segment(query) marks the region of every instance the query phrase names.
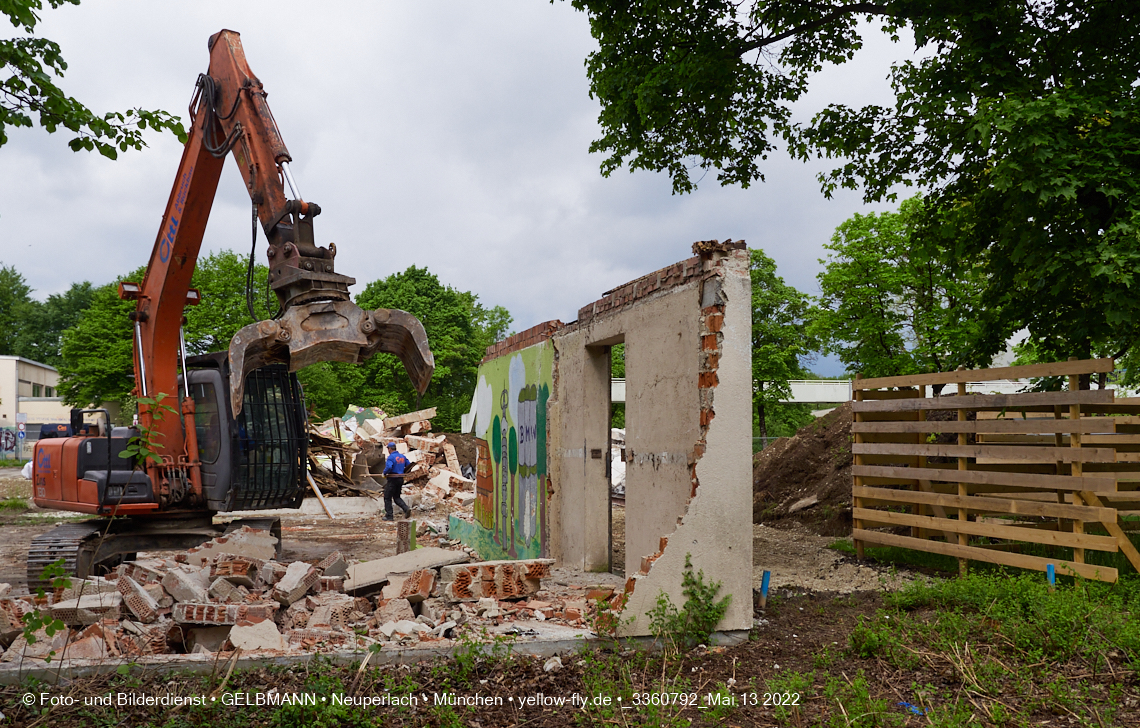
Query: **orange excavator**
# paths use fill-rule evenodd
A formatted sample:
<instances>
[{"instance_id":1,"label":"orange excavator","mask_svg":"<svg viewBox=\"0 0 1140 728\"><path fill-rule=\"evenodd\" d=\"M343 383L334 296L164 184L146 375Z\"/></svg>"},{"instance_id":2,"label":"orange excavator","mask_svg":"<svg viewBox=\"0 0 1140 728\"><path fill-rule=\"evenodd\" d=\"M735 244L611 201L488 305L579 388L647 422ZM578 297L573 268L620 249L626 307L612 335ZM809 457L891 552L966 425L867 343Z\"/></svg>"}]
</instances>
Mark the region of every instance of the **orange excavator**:
<instances>
[{"instance_id":1,"label":"orange excavator","mask_svg":"<svg viewBox=\"0 0 1140 728\"><path fill-rule=\"evenodd\" d=\"M40 586L45 567L62 559L67 570L81 577L106 571L140 551L189 548L245 523L272 530L280 541L280 520L270 518L214 524L214 513L299 507L308 487L307 414L296 371L318 361L362 362L378 352L394 353L403 363L416 391L424 393L435 365L422 324L408 312L386 309L363 311L348 298L353 278L335 272L336 245L317 246L312 225L321 207L302 198L290 170L291 157L267 103L267 92L248 66L238 33L224 29L209 39L210 68L198 78L190 108L192 124L143 282L119 284L120 298L133 301L135 395L139 404L135 427L111 427L104 410L72 410L73 436L39 441L33 455L34 501L38 507L85 513L103 517L60 526L34 540L28 556L28 585ZM240 329L227 351L187 358L183 330L185 306L198 304L200 294L189 286L226 156L233 156L253 203L255 242L258 223L268 241L269 287L277 298L278 314ZM84 413L104 413L103 432L84 427ZM246 299L252 301L252 251Z\"/></svg>"}]
</instances>

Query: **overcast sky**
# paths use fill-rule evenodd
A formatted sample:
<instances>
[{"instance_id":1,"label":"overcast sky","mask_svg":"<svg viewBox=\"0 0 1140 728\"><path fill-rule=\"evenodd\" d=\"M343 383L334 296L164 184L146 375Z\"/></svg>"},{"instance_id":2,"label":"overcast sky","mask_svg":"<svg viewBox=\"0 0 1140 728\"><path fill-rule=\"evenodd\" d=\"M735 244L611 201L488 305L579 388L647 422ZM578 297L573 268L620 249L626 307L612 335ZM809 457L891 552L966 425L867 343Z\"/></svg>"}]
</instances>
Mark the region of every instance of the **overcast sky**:
<instances>
[{"instance_id":1,"label":"overcast sky","mask_svg":"<svg viewBox=\"0 0 1140 728\"><path fill-rule=\"evenodd\" d=\"M548 319L574 320L578 308L622 283L689 256L692 242L704 239L743 239L774 257L785 280L814 295L823 245L838 224L855 212L868 212L855 192L825 200L814 177L826 164L806 165L776 154L764 165L768 181L746 190L719 187L710 178L691 196L673 196L668 176L622 170L605 180L598 171L601 158L586 151L598 134L597 103L590 99L583 61L594 45L586 17L561 1L530 0L334 3L256 2L168 3L88 0L82 6L43 10L39 33L58 42L70 67L61 86L98 113L132 107L160 108L185 117L195 78L208 67L207 38L224 27L240 32L250 66L263 83L293 160L293 171L304 197L322 206L316 229L319 244L338 243L337 271L357 278L356 293L368 282L413 265L426 266L446 284L476 293L485 304L506 306L518 331ZM149 148L109 161L94 153L71 153L66 132L49 135L38 129L9 129L10 141L0 152L0 263L17 266L41 299L83 279L100 284L147 262L180 158L181 146L171 135L148 134ZM889 101L889 63L912 50L875 33L853 63L821 73L796 111L804 121L828 102L862 104ZM227 161L203 245L203 253L228 248L248 255L250 202L232 160ZM822 359L813 367L821 374L839 374L841 365Z\"/></svg>"}]
</instances>

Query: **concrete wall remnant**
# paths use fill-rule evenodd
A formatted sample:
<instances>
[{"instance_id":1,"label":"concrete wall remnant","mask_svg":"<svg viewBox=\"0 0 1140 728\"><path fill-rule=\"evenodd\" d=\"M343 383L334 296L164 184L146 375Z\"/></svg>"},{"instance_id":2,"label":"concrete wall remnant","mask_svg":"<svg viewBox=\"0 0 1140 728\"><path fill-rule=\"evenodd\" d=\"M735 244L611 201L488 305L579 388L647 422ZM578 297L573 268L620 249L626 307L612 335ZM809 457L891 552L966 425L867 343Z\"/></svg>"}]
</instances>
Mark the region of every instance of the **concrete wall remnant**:
<instances>
[{"instance_id":1,"label":"concrete wall remnant","mask_svg":"<svg viewBox=\"0 0 1140 728\"><path fill-rule=\"evenodd\" d=\"M751 301L748 252L743 242L702 241L693 245L694 256L623 285L579 310L577 322L547 322L488 348L468 423L480 439L477 492L491 504L476 507L474 523L452 517L450 531L487 559L551 557L562 565L593 571L611 571L610 436L610 346L624 342L626 361L626 589L610 601L624 607L622 633L632 635L649 634L648 612L663 592L678 606L683 605L682 574L687 555L708 582L721 582L721 593L733 596L720 630L748 630L751 626Z\"/></svg>"}]
</instances>

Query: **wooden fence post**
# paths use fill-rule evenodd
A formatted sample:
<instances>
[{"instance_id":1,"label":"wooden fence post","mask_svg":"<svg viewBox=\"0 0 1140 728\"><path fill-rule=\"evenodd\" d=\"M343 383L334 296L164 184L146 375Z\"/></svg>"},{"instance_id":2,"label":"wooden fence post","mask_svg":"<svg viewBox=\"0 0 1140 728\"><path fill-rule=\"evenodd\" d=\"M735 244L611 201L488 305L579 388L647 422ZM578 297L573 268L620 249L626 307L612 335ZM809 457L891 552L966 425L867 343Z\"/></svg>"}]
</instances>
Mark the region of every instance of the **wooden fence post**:
<instances>
[{"instance_id":1,"label":"wooden fence post","mask_svg":"<svg viewBox=\"0 0 1140 728\"><path fill-rule=\"evenodd\" d=\"M1070 473L1072 477L1083 477L1083 463L1074 457L1070 467ZM1070 434L1070 448L1080 449L1082 445L1082 434L1075 429ZM1070 407L1070 413L1069 418L1071 423L1078 423L1081 417L1079 404L1074 403ZM1070 375L1068 379L1068 388L1070 392L1079 392L1079 375ZM1085 563L1085 548L1073 548L1073 561L1077 563ZM1074 534L1084 534L1084 521L1075 518L1072 523ZM1081 500L1079 493L1073 492L1074 503L1079 505ZM1076 361L1077 357L1069 357L1069 361Z\"/></svg>"},{"instance_id":2,"label":"wooden fence post","mask_svg":"<svg viewBox=\"0 0 1140 728\"><path fill-rule=\"evenodd\" d=\"M958 510L958 522L964 522L968 520L968 509L961 506ZM968 489L966 483L958 482L958 496L964 498L968 496ZM959 558L959 568L960 576L965 576L967 572L967 558ZM968 457L958 457L958 471L968 470ZM957 385L957 396L964 397L967 393L966 383L960 381ZM968 535L960 531L958 535L958 545L963 546L968 546ZM957 442L959 446L967 446L967 433L958 433ZM965 409L957 409L957 421L962 422L967 421L967 414ZM959 367L959 371L965 367Z\"/></svg>"},{"instance_id":3,"label":"wooden fence post","mask_svg":"<svg viewBox=\"0 0 1140 728\"><path fill-rule=\"evenodd\" d=\"M864 559L864 542L860 539L854 539L857 559ZM859 402L863 401L863 392L860 388L853 391L854 401ZM862 497L853 497L853 509L862 508ZM853 528L857 530L862 529L862 520L853 518ZM863 459L860 454L854 454L854 465L863 465ZM863 443L863 433L855 433L855 444ZM862 486L863 482L862 477L857 475L854 479L854 486ZM862 422L864 418L861 413L855 413L854 418L855 422ZM863 377L861 373L856 373L855 378L856 387Z\"/></svg>"}]
</instances>

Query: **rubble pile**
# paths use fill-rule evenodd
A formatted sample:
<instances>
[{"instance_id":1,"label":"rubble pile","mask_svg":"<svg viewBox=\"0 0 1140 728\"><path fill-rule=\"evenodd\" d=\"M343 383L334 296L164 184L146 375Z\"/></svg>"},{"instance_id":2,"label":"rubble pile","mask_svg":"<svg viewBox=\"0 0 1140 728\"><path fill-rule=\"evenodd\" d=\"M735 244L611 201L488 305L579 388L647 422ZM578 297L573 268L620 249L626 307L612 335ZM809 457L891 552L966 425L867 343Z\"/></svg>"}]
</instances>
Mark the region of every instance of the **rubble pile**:
<instances>
[{"instance_id":1,"label":"rubble pile","mask_svg":"<svg viewBox=\"0 0 1140 728\"><path fill-rule=\"evenodd\" d=\"M551 576L552 559L470 563L471 551L454 548L427 547L357 564L336 551L318 563L275 561L276 540L269 532L246 526L169 558L147 558L124 563L106 577L73 578L70 585L43 596L13 595L8 585L0 585L0 662L20 663L32 660L84 660L137 659L157 655L226 653L239 648L244 652L279 654L370 648L399 649L435 643L445 647L461 631L516 621L551 621L581 628L586 623L588 599L615 599L613 588L559 595L543 590L542 580ZM31 644L24 637L24 616L36 610L44 621L60 620L68 628L49 634L40 628Z\"/></svg>"},{"instance_id":2,"label":"rubble pile","mask_svg":"<svg viewBox=\"0 0 1140 728\"><path fill-rule=\"evenodd\" d=\"M382 494L388 442L396 442L397 451L406 456L411 464L405 475L403 498L413 510L433 511L441 504L447 505L449 511L469 511L476 497L473 468L461 464L455 448L444 435L433 435L431 419L436 415L435 407L389 418L381 409L350 406L345 415L310 427L310 458L315 480L323 492L334 495L348 495L355 491L375 496Z\"/></svg>"}]
</instances>

